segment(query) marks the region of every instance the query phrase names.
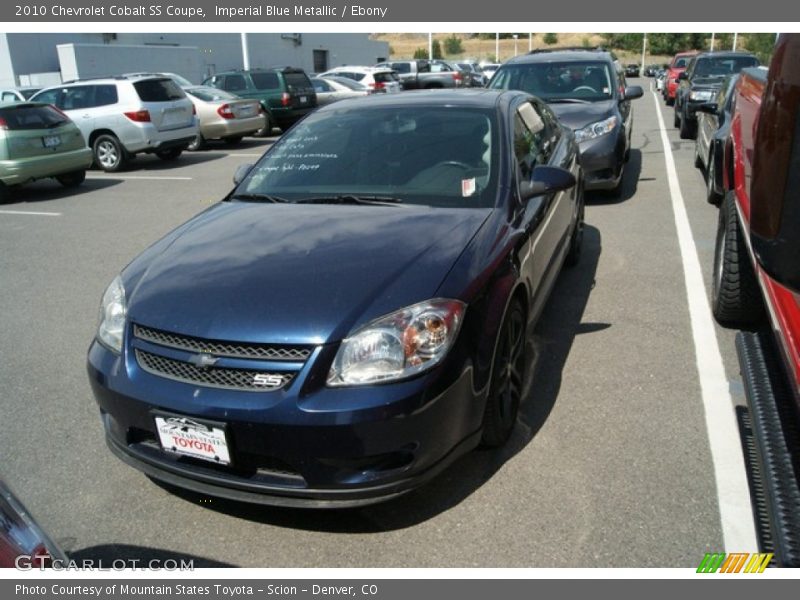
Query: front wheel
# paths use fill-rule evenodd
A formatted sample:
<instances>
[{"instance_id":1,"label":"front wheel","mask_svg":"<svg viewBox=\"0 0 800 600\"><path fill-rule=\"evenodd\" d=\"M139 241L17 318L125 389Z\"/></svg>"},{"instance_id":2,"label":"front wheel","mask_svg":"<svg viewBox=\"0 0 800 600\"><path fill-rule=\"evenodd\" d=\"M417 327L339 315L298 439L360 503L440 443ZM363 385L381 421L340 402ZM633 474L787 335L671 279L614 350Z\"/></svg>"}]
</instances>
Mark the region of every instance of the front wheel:
<instances>
[{"instance_id":1,"label":"front wheel","mask_svg":"<svg viewBox=\"0 0 800 600\"><path fill-rule=\"evenodd\" d=\"M681 121L677 108L674 110L673 121L673 126L676 128L680 127Z\"/></svg>"},{"instance_id":2,"label":"front wheel","mask_svg":"<svg viewBox=\"0 0 800 600\"><path fill-rule=\"evenodd\" d=\"M190 151L198 151L204 149L206 146L206 140L202 134L198 133L193 141L189 145L187 148Z\"/></svg>"},{"instance_id":3,"label":"front wheel","mask_svg":"<svg viewBox=\"0 0 800 600\"><path fill-rule=\"evenodd\" d=\"M706 181L707 187L706 194L708 203L709 203L718 207L721 201L721 195L716 189L716 173L715 158L712 150L708 158L708 165L706 171Z\"/></svg>"},{"instance_id":4,"label":"front wheel","mask_svg":"<svg viewBox=\"0 0 800 600\"><path fill-rule=\"evenodd\" d=\"M764 309L756 277L737 217L734 191L728 191L719 212L718 227L715 248L714 267L712 291L712 311L716 319L721 325L732 328L753 327L758 325L763 321Z\"/></svg>"},{"instance_id":5,"label":"front wheel","mask_svg":"<svg viewBox=\"0 0 800 600\"><path fill-rule=\"evenodd\" d=\"M69 188L80 186L85 181L86 175L86 170L80 170L60 175L56 177L57 181L63 186Z\"/></svg>"},{"instance_id":6,"label":"front wheel","mask_svg":"<svg viewBox=\"0 0 800 600\"><path fill-rule=\"evenodd\" d=\"M526 320L523 308L518 300L512 300L500 330L496 348L489 394L483 419L482 445L490 447L499 447L507 441L515 426L522 395L526 372L525 349L525 338Z\"/></svg>"}]
</instances>

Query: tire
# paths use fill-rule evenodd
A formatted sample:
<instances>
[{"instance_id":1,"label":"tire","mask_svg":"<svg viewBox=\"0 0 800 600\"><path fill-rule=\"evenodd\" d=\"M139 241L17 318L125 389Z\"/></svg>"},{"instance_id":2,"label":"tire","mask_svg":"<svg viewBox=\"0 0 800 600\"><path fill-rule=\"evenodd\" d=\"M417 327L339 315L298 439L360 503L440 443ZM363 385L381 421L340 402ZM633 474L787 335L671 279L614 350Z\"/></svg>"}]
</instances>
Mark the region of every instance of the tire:
<instances>
[{"instance_id":1,"label":"tire","mask_svg":"<svg viewBox=\"0 0 800 600\"><path fill-rule=\"evenodd\" d=\"M681 121L677 108L674 110L673 119L673 126L676 128L680 127Z\"/></svg>"},{"instance_id":2,"label":"tire","mask_svg":"<svg viewBox=\"0 0 800 600\"><path fill-rule=\"evenodd\" d=\"M722 198L715 188L716 182L716 169L713 151L711 151L709 155L706 171L706 198L709 204L719 206Z\"/></svg>"},{"instance_id":3,"label":"tire","mask_svg":"<svg viewBox=\"0 0 800 600\"><path fill-rule=\"evenodd\" d=\"M11 190L4 183L0 182L0 205L6 204L12 201L12 197Z\"/></svg>"},{"instance_id":4,"label":"tire","mask_svg":"<svg viewBox=\"0 0 800 600\"><path fill-rule=\"evenodd\" d=\"M725 196L719 212L718 226L715 249L712 295L712 311L717 322L723 326L733 328L751 328L760 324L764 317L764 309L758 284L739 225L735 204L735 192L729 191Z\"/></svg>"},{"instance_id":5,"label":"tire","mask_svg":"<svg viewBox=\"0 0 800 600\"><path fill-rule=\"evenodd\" d=\"M493 364L491 383L484 414L481 443L487 447L499 447L507 441L515 427L524 384L527 365L525 361L525 340L526 318L521 304L516 300L512 300L499 332Z\"/></svg>"},{"instance_id":6,"label":"tire","mask_svg":"<svg viewBox=\"0 0 800 600\"><path fill-rule=\"evenodd\" d=\"M565 266L570 267L574 267L579 263L581 255L584 232L584 216L585 208L583 186L579 191L576 224L570 239L569 249L565 261Z\"/></svg>"},{"instance_id":7,"label":"tire","mask_svg":"<svg viewBox=\"0 0 800 600\"><path fill-rule=\"evenodd\" d=\"M93 150L95 163L98 167L107 172L115 172L123 169L128 159L128 155L124 148L116 137L110 134L102 134L96 138L92 146Z\"/></svg>"},{"instance_id":8,"label":"tire","mask_svg":"<svg viewBox=\"0 0 800 600\"><path fill-rule=\"evenodd\" d=\"M239 144L242 140L244 136L230 136L222 139L228 144L231 145L235 145Z\"/></svg>"},{"instance_id":9,"label":"tire","mask_svg":"<svg viewBox=\"0 0 800 600\"><path fill-rule=\"evenodd\" d=\"M679 135L681 139L694 139L696 136L696 123L690 123L688 118L684 115L681 119L679 131Z\"/></svg>"},{"instance_id":10,"label":"tire","mask_svg":"<svg viewBox=\"0 0 800 600\"><path fill-rule=\"evenodd\" d=\"M176 160L183 153L183 148L172 148L170 149L156 152L156 156L160 159L165 161L169 161Z\"/></svg>"},{"instance_id":11,"label":"tire","mask_svg":"<svg viewBox=\"0 0 800 600\"><path fill-rule=\"evenodd\" d=\"M265 113L266 122L265 126L257 131L252 135L255 137L267 137L271 135L272 130L274 127L274 123L269 113Z\"/></svg>"},{"instance_id":12,"label":"tire","mask_svg":"<svg viewBox=\"0 0 800 600\"><path fill-rule=\"evenodd\" d=\"M673 98L671 98L667 95L665 95L665 100L666 106L673 106L675 103L675 99Z\"/></svg>"},{"instance_id":13,"label":"tire","mask_svg":"<svg viewBox=\"0 0 800 600\"><path fill-rule=\"evenodd\" d=\"M63 186L67 188L79 187L85 180L86 176L86 170L80 170L60 175L56 177L57 181Z\"/></svg>"},{"instance_id":14,"label":"tire","mask_svg":"<svg viewBox=\"0 0 800 600\"><path fill-rule=\"evenodd\" d=\"M187 149L190 151L198 151L202 150L206 147L207 143L205 138L199 132L194 140L188 145Z\"/></svg>"},{"instance_id":15,"label":"tire","mask_svg":"<svg viewBox=\"0 0 800 600\"><path fill-rule=\"evenodd\" d=\"M699 169L703 169L704 165L700 154L698 144L696 139L695 147L694 166Z\"/></svg>"}]
</instances>

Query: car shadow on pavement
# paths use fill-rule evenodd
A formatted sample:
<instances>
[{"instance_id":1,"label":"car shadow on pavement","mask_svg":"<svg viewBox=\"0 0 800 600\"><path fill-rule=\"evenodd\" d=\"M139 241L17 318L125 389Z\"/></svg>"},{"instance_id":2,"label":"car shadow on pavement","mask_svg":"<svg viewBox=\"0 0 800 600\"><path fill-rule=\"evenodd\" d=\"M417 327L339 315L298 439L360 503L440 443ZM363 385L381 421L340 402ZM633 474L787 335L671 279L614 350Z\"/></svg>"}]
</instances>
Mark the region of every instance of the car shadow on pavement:
<instances>
[{"instance_id":1,"label":"car shadow on pavement","mask_svg":"<svg viewBox=\"0 0 800 600\"><path fill-rule=\"evenodd\" d=\"M181 566L191 564L192 568L208 568L233 567L237 565L188 554L148 547L123 544L102 544L78 550L74 552L68 552L68 558L80 565L86 561L90 562L94 570L113 570L117 571L123 568L137 569L148 568L155 568L159 570L176 570ZM60 541L62 546L67 545Z\"/></svg>"},{"instance_id":2,"label":"car shadow on pavement","mask_svg":"<svg viewBox=\"0 0 800 600\"><path fill-rule=\"evenodd\" d=\"M0 205L3 207L20 209L21 205L53 200L61 200L79 196L94 191L102 190L120 184L122 180L104 179L92 179L88 177L80 186L69 188L64 187L53 180L42 180L26 185L21 186L12 190L10 203Z\"/></svg>"},{"instance_id":3,"label":"car shadow on pavement","mask_svg":"<svg viewBox=\"0 0 800 600\"><path fill-rule=\"evenodd\" d=\"M640 149L632 148L630 151L630 156L624 170L622 186L618 194L614 194L604 191L594 191L586 192L586 203L589 205L609 205L618 204L632 199L636 194L642 167L642 153Z\"/></svg>"},{"instance_id":4,"label":"car shadow on pavement","mask_svg":"<svg viewBox=\"0 0 800 600\"><path fill-rule=\"evenodd\" d=\"M391 501L360 508L324 510L292 509L248 504L217 498L212 499L153 480L158 485L172 494L215 511L239 518L281 527L337 533L370 533L402 529L421 523L459 504L491 479L505 463L524 449L545 423L557 400L565 364L576 335L602 330L610 326L604 323L581 323L582 317L595 282L595 276L601 252L601 234L597 228L587 225L585 229L582 255L578 265L562 271L535 329L527 341L531 365L516 429L504 447L497 449L477 449L462 457L427 484Z\"/></svg>"},{"instance_id":5,"label":"car shadow on pavement","mask_svg":"<svg viewBox=\"0 0 800 600\"><path fill-rule=\"evenodd\" d=\"M201 164L216 160L227 158L229 152L217 151L199 153L195 152L184 152L178 158L171 160L163 160L154 155L143 154L137 156L126 164L122 170L115 172L110 172L104 174L110 176L118 175L123 176L126 174L144 171L167 171ZM94 172L103 174L103 171L95 168Z\"/></svg>"}]
</instances>

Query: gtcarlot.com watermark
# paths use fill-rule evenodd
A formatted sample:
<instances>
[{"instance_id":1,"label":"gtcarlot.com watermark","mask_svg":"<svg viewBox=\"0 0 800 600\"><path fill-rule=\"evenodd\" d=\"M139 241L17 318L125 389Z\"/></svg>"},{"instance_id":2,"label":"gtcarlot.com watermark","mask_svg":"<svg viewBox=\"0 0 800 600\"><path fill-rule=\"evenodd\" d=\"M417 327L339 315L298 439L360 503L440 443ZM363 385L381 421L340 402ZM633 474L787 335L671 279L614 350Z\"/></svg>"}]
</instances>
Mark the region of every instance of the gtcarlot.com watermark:
<instances>
[{"instance_id":1,"label":"gtcarlot.com watermark","mask_svg":"<svg viewBox=\"0 0 800 600\"><path fill-rule=\"evenodd\" d=\"M43 570L50 569L56 571L121 571L130 570L153 571L194 571L194 559L151 559L147 560L130 558L109 560L96 559L66 560L38 554L34 556L20 555L15 560L15 568L20 571Z\"/></svg>"}]
</instances>

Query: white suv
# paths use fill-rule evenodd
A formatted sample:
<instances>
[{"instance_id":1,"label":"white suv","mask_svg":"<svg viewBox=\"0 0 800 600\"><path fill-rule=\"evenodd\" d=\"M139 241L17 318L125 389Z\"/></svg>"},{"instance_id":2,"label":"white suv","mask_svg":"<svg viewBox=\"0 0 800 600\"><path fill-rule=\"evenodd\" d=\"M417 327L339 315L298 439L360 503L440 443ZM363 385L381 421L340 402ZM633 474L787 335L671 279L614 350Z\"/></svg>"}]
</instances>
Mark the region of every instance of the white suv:
<instances>
[{"instance_id":1,"label":"white suv","mask_svg":"<svg viewBox=\"0 0 800 600\"><path fill-rule=\"evenodd\" d=\"M93 152L96 165L106 171L118 171L137 153L154 153L161 159L172 160L178 157L197 136L198 124L194 107L183 91L172 79L163 76L137 75L71 81L39 91L31 100L50 103L68 115L79 127Z\"/></svg>"},{"instance_id":2,"label":"white suv","mask_svg":"<svg viewBox=\"0 0 800 600\"><path fill-rule=\"evenodd\" d=\"M324 77L333 75L341 77L345 77L358 82L364 85L373 93L396 93L402 90L399 77L397 73L391 69L378 67L346 66L331 69L323 73L318 75L318 77Z\"/></svg>"}]
</instances>

